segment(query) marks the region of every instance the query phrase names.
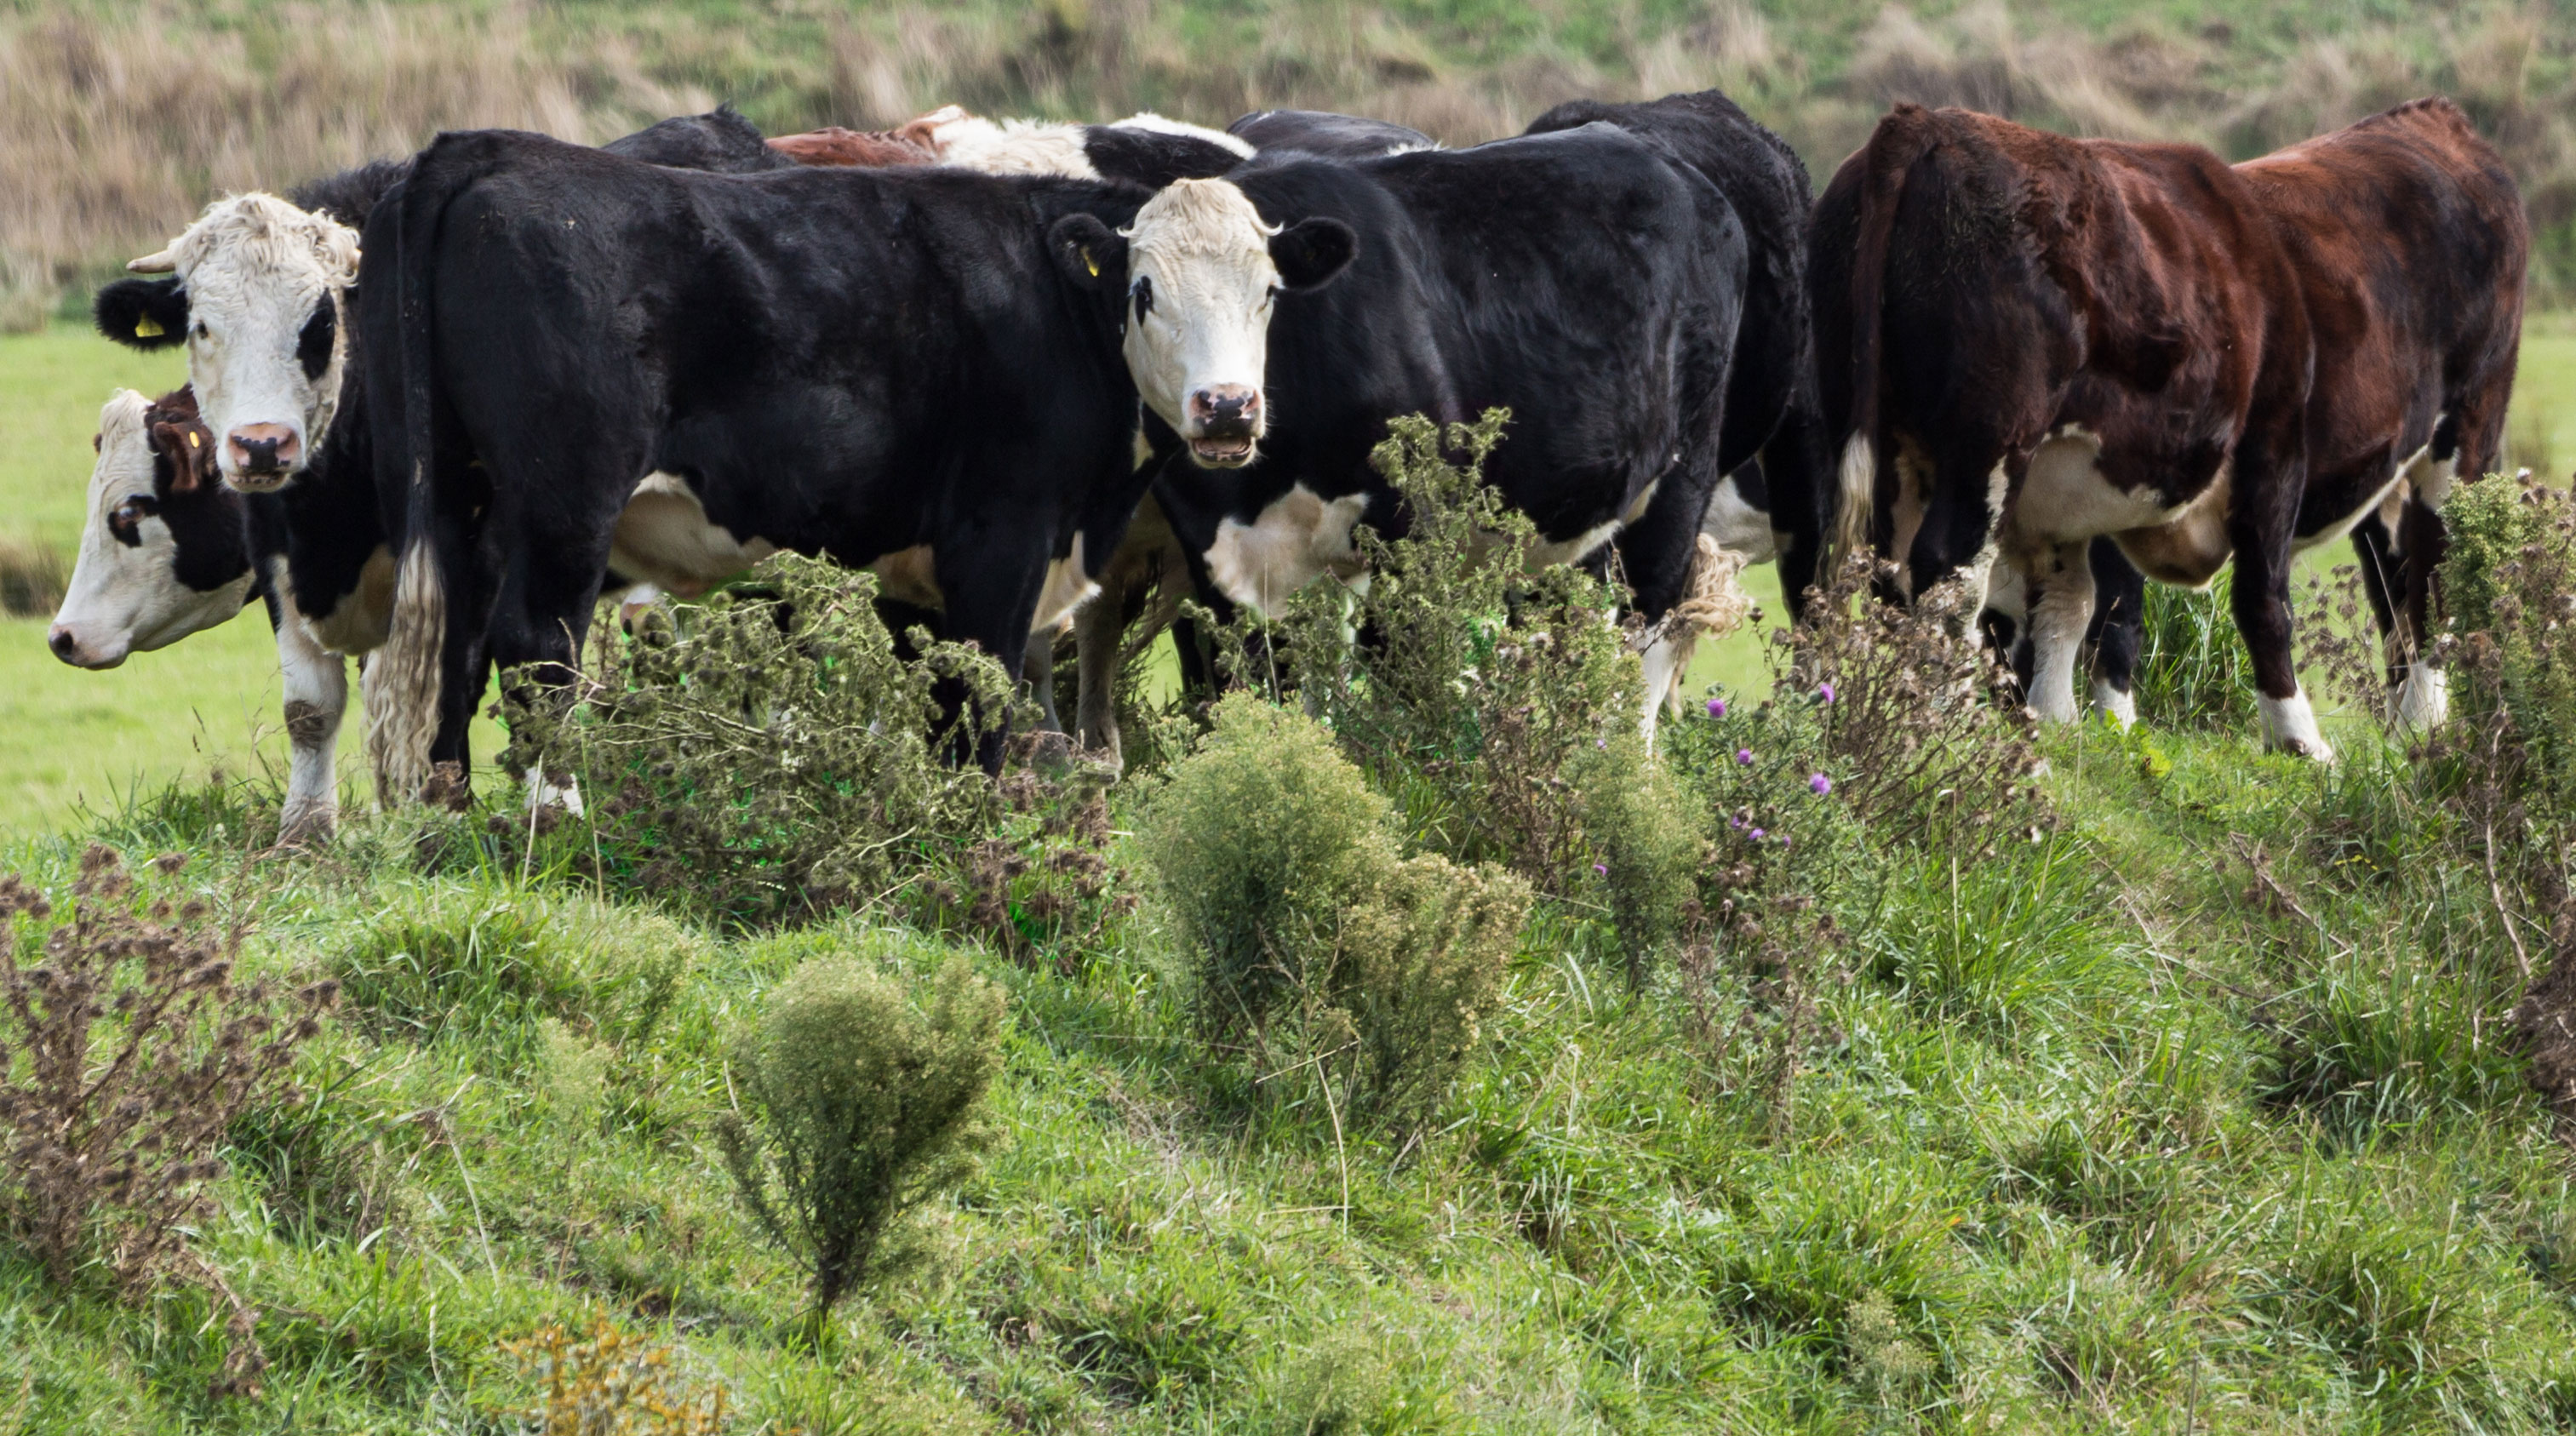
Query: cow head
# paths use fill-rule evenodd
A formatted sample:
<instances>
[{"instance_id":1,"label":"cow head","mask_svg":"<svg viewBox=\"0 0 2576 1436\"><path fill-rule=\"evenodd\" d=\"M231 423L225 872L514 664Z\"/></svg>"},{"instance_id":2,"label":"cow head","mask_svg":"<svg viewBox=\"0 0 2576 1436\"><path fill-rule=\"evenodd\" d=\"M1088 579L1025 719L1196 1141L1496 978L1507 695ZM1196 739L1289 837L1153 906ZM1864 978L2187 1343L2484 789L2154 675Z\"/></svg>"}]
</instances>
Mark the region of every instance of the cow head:
<instances>
[{"instance_id":1,"label":"cow head","mask_svg":"<svg viewBox=\"0 0 2576 1436\"><path fill-rule=\"evenodd\" d=\"M1357 250L1354 232L1338 220L1316 217L1282 228L1266 224L1243 191L1227 180L1181 180L1161 190L1139 210L1131 227L1117 232L1088 214L1058 220L1052 235L1056 259L1074 283L1125 289L1123 354L1143 400L1185 441L1191 460L1204 468L1230 468L1249 463L1267 426L1262 396L1268 325L1275 295L1318 288L1343 271Z\"/></svg>"},{"instance_id":2,"label":"cow head","mask_svg":"<svg viewBox=\"0 0 2576 1436\"><path fill-rule=\"evenodd\" d=\"M121 280L101 290L96 303L97 326L111 339L146 349L185 342L191 380L208 426L218 438L216 461L225 482L249 493L279 488L312 462L336 411L348 346L342 307L359 265L358 235L343 224L254 192L217 201L166 250L132 261L127 268L170 278Z\"/></svg>"},{"instance_id":3,"label":"cow head","mask_svg":"<svg viewBox=\"0 0 2576 1436\"><path fill-rule=\"evenodd\" d=\"M49 635L49 648L64 662L90 669L114 668L131 653L159 648L235 616L246 601L254 578L241 497L218 481L213 436L199 420L193 396L184 388L153 404L134 391L119 389L102 410L79 559Z\"/></svg>"}]
</instances>

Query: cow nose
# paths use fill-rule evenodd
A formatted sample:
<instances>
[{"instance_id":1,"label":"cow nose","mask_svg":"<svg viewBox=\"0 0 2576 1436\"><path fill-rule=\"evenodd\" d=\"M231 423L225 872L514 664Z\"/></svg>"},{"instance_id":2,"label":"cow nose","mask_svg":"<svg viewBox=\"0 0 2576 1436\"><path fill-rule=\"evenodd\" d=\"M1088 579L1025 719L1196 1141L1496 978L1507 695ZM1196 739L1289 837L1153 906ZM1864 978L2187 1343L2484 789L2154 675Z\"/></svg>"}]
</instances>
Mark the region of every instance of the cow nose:
<instances>
[{"instance_id":1,"label":"cow nose","mask_svg":"<svg viewBox=\"0 0 2576 1436\"><path fill-rule=\"evenodd\" d=\"M255 423L234 428L227 437L236 468L256 472L272 471L295 464L300 451L300 443L295 433L287 425L272 423Z\"/></svg>"},{"instance_id":2,"label":"cow nose","mask_svg":"<svg viewBox=\"0 0 2576 1436\"><path fill-rule=\"evenodd\" d=\"M1189 411L1202 435L1214 438L1251 436L1259 425L1261 413L1261 395L1259 389L1250 386L1229 384L1203 387L1192 392L1189 398Z\"/></svg>"},{"instance_id":3,"label":"cow nose","mask_svg":"<svg viewBox=\"0 0 2576 1436\"><path fill-rule=\"evenodd\" d=\"M50 650L58 659L67 663L76 663L78 644L73 632L67 626L57 625L50 630L48 642Z\"/></svg>"}]
</instances>

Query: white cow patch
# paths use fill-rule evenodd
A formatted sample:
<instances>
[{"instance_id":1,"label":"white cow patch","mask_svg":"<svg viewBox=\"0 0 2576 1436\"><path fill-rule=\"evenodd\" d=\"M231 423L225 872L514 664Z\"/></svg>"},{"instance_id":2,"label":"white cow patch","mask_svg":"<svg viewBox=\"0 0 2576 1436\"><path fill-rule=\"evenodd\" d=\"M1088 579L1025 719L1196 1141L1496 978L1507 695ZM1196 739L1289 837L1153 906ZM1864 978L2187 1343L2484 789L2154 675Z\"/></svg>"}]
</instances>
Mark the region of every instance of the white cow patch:
<instances>
[{"instance_id":1,"label":"white cow patch","mask_svg":"<svg viewBox=\"0 0 2576 1436\"><path fill-rule=\"evenodd\" d=\"M256 191L215 201L167 249L129 264L137 272L174 272L186 288L189 317L189 375L227 483L246 490L274 489L313 461L336 413L347 354L348 318L338 301L356 277L360 249L356 230ZM275 473L245 471L233 439L253 431L290 440L295 456ZM318 374L308 374L298 353L308 326L326 311L333 330L328 360Z\"/></svg>"},{"instance_id":2,"label":"white cow patch","mask_svg":"<svg viewBox=\"0 0 2576 1436\"><path fill-rule=\"evenodd\" d=\"M1083 536L1076 533L1067 557L1050 561L1031 629L1032 634L1045 633L1058 627L1082 604L1100 591L1099 585L1090 578L1085 569Z\"/></svg>"},{"instance_id":3,"label":"white cow patch","mask_svg":"<svg viewBox=\"0 0 2576 1436\"><path fill-rule=\"evenodd\" d=\"M2332 763L2335 759L2334 751L2323 737L2309 701L2301 688L2286 699L2277 700L2258 694L2258 708L2267 747L2280 751L2303 755L2321 762Z\"/></svg>"},{"instance_id":4,"label":"white cow patch","mask_svg":"<svg viewBox=\"0 0 2576 1436\"><path fill-rule=\"evenodd\" d=\"M774 544L759 538L744 539L709 519L701 501L683 478L658 471L645 477L619 518L611 542L611 565L617 572L685 597L698 597L715 584L735 576L777 550Z\"/></svg>"},{"instance_id":5,"label":"white cow patch","mask_svg":"<svg viewBox=\"0 0 2576 1436\"><path fill-rule=\"evenodd\" d=\"M996 174L1058 175L1092 180L1100 177L1084 150L1082 126L1068 123L1015 120L996 121L969 114L960 107L951 104L911 122L905 131L923 135L941 164Z\"/></svg>"},{"instance_id":6,"label":"white cow patch","mask_svg":"<svg viewBox=\"0 0 2576 1436\"><path fill-rule=\"evenodd\" d=\"M396 569L390 547L379 544L361 570L358 585L352 593L342 596L329 615L318 619L308 617L304 621L318 643L329 652L353 655L371 651L384 642L390 626ZM282 569L277 581L280 593L288 592Z\"/></svg>"},{"instance_id":7,"label":"white cow patch","mask_svg":"<svg viewBox=\"0 0 2576 1436\"><path fill-rule=\"evenodd\" d=\"M117 537L111 519L130 504L129 516L157 506L153 457L145 417L150 401L135 391L119 390L103 405L79 556L54 622L52 634L69 636L65 660L93 670L116 667L134 652L152 651L233 618L247 602L256 575L246 569L238 578L209 591L192 590L176 576L177 542L167 522L151 513L132 523L138 542L129 546Z\"/></svg>"},{"instance_id":8,"label":"white cow patch","mask_svg":"<svg viewBox=\"0 0 2576 1436\"><path fill-rule=\"evenodd\" d=\"M2428 732L2447 721L2447 674L2421 658L2408 665L2406 677L2399 691L2396 707L2396 717L2400 726L2420 732Z\"/></svg>"},{"instance_id":9,"label":"white cow patch","mask_svg":"<svg viewBox=\"0 0 2576 1436\"><path fill-rule=\"evenodd\" d=\"M320 640L313 625L295 605L284 556L271 558L271 581L281 608L276 637L283 691L283 712L290 741L290 774L281 817L281 840L290 843L328 837L337 823L336 741L346 707L347 681L345 651ZM386 595L389 599L391 562L384 548L376 552L386 576ZM343 600L341 610L356 606L355 596Z\"/></svg>"},{"instance_id":10,"label":"white cow patch","mask_svg":"<svg viewBox=\"0 0 2576 1436\"><path fill-rule=\"evenodd\" d=\"M2095 707L2110 716L2119 728L2125 731L2135 724L2137 715L2134 693L2117 689L2105 680L2097 677L2092 684L2092 700Z\"/></svg>"},{"instance_id":11,"label":"white cow patch","mask_svg":"<svg viewBox=\"0 0 2576 1436\"><path fill-rule=\"evenodd\" d=\"M1754 508L1745 500L1732 474L1723 479L1710 496L1700 529L1724 549L1745 555L1747 564L1775 561L1784 546L1767 512Z\"/></svg>"},{"instance_id":12,"label":"white cow patch","mask_svg":"<svg viewBox=\"0 0 2576 1436\"><path fill-rule=\"evenodd\" d=\"M1367 505L1367 495L1349 495L1327 502L1300 482L1287 494L1269 504L1251 525L1228 518L1220 521L1215 542L1205 555L1211 578L1222 593L1269 618L1278 617L1288 597L1327 571L1347 579L1358 575L1360 564L1351 534Z\"/></svg>"}]
</instances>

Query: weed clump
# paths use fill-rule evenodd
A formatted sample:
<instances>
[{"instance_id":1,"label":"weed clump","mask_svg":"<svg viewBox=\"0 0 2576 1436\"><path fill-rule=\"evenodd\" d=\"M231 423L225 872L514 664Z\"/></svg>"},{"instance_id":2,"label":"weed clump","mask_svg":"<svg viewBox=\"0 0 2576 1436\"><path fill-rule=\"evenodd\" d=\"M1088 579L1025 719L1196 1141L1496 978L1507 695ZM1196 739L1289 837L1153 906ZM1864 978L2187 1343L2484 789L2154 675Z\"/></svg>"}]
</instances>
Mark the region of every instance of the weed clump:
<instances>
[{"instance_id":1,"label":"weed clump","mask_svg":"<svg viewBox=\"0 0 2576 1436\"><path fill-rule=\"evenodd\" d=\"M565 866L622 889L672 899L732 925L757 926L885 899L988 830L996 814L993 784L971 764L950 761L987 743L1012 715L1016 680L970 646L916 638L917 656L905 657L877 613L874 576L783 554L758 569L758 586L723 592L674 616L656 609L624 648L605 636L579 705L563 709L546 700L512 707L509 770L578 774L593 799L587 824L555 823L549 838Z\"/></svg>"},{"instance_id":2,"label":"weed clump","mask_svg":"<svg viewBox=\"0 0 2576 1436\"><path fill-rule=\"evenodd\" d=\"M1464 869L1433 853L1402 859L1390 830L1391 812L1319 724L1246 694L1219 703L1213 729L1197 753L1179 763L1147 812L1140 843L1192 957L1199 1021L1211 1041L1251 1053L1259 1082L1292 1070L1310 1070L1327 1086L1335 1113L1354 1111L1397 1122L1420 1114L1438 1095L1477 1040L1530 903L1528 885L1492 865Z\"/></svg>"},{"instance_id":3,"label":"weed clump","mask_svg":"<svg viewBox=\"0 0 2576 1436\"><path fill-rule=\"evenodd\" d=\"M69 1285L83 1262L97 1259L123 1293L136 1297L173 1277L207 1288L230 1308L223 1390L252 1392L266 1363L255 1337L256 1314L192 1245L193 1230L213 1209L205 1187L225 1171L217 1154L233 1121L275 1087L338 994L327 980L286 995L267 982L234 980L239 931L209 931L204 905L155 899L137 911L135 884L112 851L95 845L83 855L71 916L46 932L38 963L22 961L22 921L42 922L53 914L48 900L14 876L0 879L0 1173L0 1212L56 1284ZM175 874L182 858L160 859L162 871Z\"/></svg>"},{"instance_id":4,"label":"weed clump","mask_svg":"<svg viewBox=\"0 0 2576 1436\"><path fill-rule=\"evenodd\" d=\"M732 1061L744 1108L721 1118L716 1135L741 1197L756 1222L809 1276L815 1328L851 1290L899 1271L921 1253L905 1239L905 1219L934 1197L970 1178L991 1135L983 1120L984 1095L1001 1066L1002 995L957 957L938 973L926 1008L916 1008L896 980L843 959L810 961L789 977L735 1048Z\"/></svg>"},{"instance_id":5,"label":"weed clump","mask_svg":"<svg viewBox=\"0 0 2576 1436\"><path fill-rule=\"evenodd\" d=\"M2143 634L2133 682L2140 714L2158 727L2239 733L2251 729L2257 720L2251 661L2235 627L2229 596L2233 571L2221 574L2208 589L2195 591L2158 583L2147 584L2143 608Z\"/></svg>"}]
</instances>

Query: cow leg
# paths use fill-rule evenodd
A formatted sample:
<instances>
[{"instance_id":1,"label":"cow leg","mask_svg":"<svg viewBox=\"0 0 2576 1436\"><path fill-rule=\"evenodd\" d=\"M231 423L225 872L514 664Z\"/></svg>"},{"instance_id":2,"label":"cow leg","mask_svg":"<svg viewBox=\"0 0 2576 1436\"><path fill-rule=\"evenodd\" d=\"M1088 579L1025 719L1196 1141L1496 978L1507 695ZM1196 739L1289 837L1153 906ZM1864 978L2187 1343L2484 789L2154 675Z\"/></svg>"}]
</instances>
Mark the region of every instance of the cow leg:
<instances>
[{"instance_id":1,"label":"cow leg","mask_svg":"<svg viewBox=\"0 0 2576 1436\"><path fill-rule=\"evenodd\" d=\"M283 712L291 750L289 782L281 816L280 843L287 845L327 842L335 832L337 812L336 744L347 701L346 660L322 648L289 604L276 631L284 695Z\"/></svg>"},{"instance_id":2,"label":"cow leg","mask_svg":"<svg viewBox=\"0 0 2576 1436\"><path fill-rule=\"evenodd\" d=\"M1137 576L1113 561L1111 572L1103 578L1103 590L1075 615L1077 650L1077 732L1080 749L1103 755L1112 770L1123 772L1123 747L1116 715L1116 694L1131 581Z\"/></svg>"},{"instance_id":3,"label":"cow leg","mask_svg":"<svg viewBox=\"0 0 2576 1436\"><path fill-rule=\"evenodd\" d=\"M945 599L940 631L951 640L973 642L1010 674L1020 672L1030 642L1029 627L1036 612L1048 559L1046 534L1026 531L1029 526L995 522L975 526L980 532L940 536L933 547L936 582ZM936 690L944 719L964 720L964 731L984 730L989 716L973 711L971 695L962 682L944 679ZM996 722L975 743L973 756L989 773L1000 771L1008 735L1007 722Z\"/></svg>"},{"instance_id":4,"label":"cow leg","mask_svg":"<svg viewBox=\"0 0 2576 1436\"><path fill-rule=\"evenodd\" d=\"M1839 523L1840 494L1833 475L1835 456L1827 427L1816 409L1812 379L1804 381L1759 460L1774 537L1776 572L1791 619L1801 619L1808 588L1833 582L1835 574L1824 571L1827 541Z\"/></svg>"},{"instance_id":5,"label":"cow leg","mask_svg":"<svg viewBox=\"0 0 2576 1436\"><path fill-rule=\"evenodd\" d=\"M496 606L489 643L490 661L502 671L507 697L519 706L563 708L574 702L582 649L606 573L615 508L584 515L578 507L566 505L572 511L563 522L522 526L507 567L514 577ZM556 806L578 816L583 801L573 780L532 765L522 776L529 810Z\"/></svg>"},{"instance_id":6,"label":"cow leg","mask_svg":"<svg viewBox=\"0 0 2576 1436\"><path fill-rule=\"evenodd\" d=\"M1054 634L1050 632L1032 635L1020 668L1021 677L1032 699L1041 711L1041 731L1054 734L1065 734L1056 705L1054 675L1055 667Z\"/></svg>"},{"instance_id":7,"label":"cow leg","mask_svg":"<svg viewBox=\"0 0 2576 1436\"><path fill-rule=\"evenodd\" d=\"M2234 617L2254 667L2265 746L2331 763L2334 757L2296 674L2290 587L2295 524L2305 465L2278 457L2298 454L2298 439L2249 428L2235 453L2228 525L2236 569L2231 595Z\"/></svg>"},{"instance_id":8,"label":"cow leg","mask_svg":"<svg viewBox=\"0 0 2576 1436\"><path fill-rule=\"evenodd\" d=\"M2397 722L2422 733L2442 724L2447 719L2447 679L2435 662L2425 640L2431 631L2431 606L2437 577L2447 553L2447 533L2439 511L2417 498L2408 499L2400 518L2400 560L2405 587L2402 603L2393 606L2394 619L2389 636L2392 659L2403 663L2396 705Z\"/></svg>"},{"instance_id":9,"label":"cow leg","mask_svg":"<svg viewBox=\"0 0 2576 1436\"><path fill-rule=\"evenodd\" d=\"M1622 571L1633 589L1635 609L1649 624L1660 629L1667 614L1687 596L1700 527L1716 477L1677 466L1658 484L1644 512L1614 539ZM1640 731L1651 751L1660 714L1672 697L1695 651L1698 629L1685 626L1676 631L1660 631L1641 655L1646 683L1641 698ZM1694 462L1714 462L1711 451Z\"/></svg>"},{"instance_id":10,"label":"cow leg","mask_svg":"<svg viewBox=\"0 0 2576 1436\"><path fill-rule=\"evenodd\" d=\"M2095 707L2108 714L2124 731L2136 722L2134 683L2143 641L2144 576L2109 537L2093 539L2089 556L2095 577L2096 601L2088 641L2093 651L2091 700Z\"/></svg>"},{"instance_id":11,"label":"cow leg","mask_svg":"<svg viewBox=\"0 0 2576 1436\"><path fill-rule=\"evenodd\" d=\"M2043 722L2073 722L2080 716L2074 692L2074 672L2093 609L2095 593L2087 540L2026 545L2018 558L2029 591L2029 633L2033 651L2031 676L2026 691L2026 702Z\"/></svg>"}]
</instances>

